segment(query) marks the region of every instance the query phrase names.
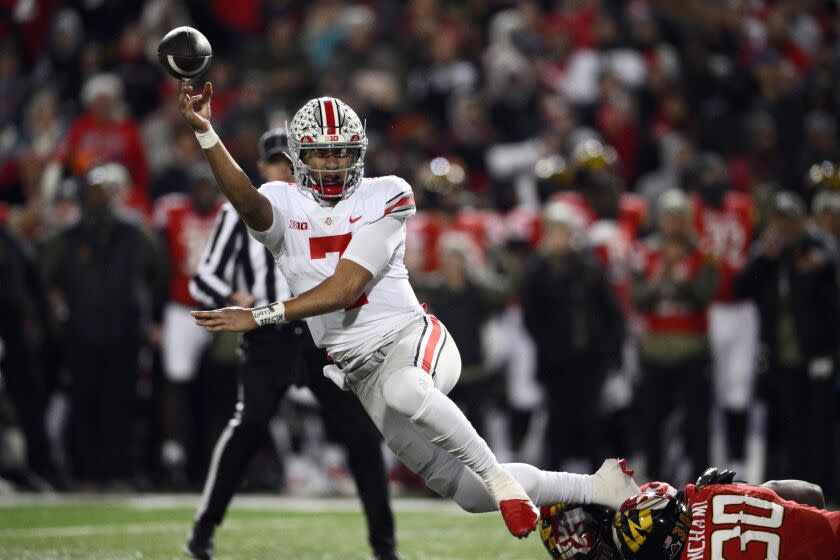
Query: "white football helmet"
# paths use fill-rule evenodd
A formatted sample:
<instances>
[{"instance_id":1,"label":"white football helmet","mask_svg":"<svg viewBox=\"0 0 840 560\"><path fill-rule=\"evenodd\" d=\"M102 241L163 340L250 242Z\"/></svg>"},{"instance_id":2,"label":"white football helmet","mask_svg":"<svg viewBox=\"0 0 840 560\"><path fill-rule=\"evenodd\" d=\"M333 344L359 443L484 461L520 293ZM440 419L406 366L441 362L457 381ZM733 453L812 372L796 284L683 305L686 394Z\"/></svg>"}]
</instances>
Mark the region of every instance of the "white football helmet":
<instances>
[{"instance_id":1,"label":"white football helmet","mask_svg":"<svg viewBox=\"0 0 840 560\"><path fill-rule=\"evenodd\" d=\"M353 109L335 97L322 97L310 100L297 111L288 127L288 144L296 182L298 187L312 194L318 201L335 202L350 195L360 183L364 174L364 160L368 142L364 125ZM347 150L350 157L350 166L339 169L314 169L306 163L305 150L331 150ZM325 178L330 175L344 175L344 180L332 183Z\"/></svg>"}]
</instances>

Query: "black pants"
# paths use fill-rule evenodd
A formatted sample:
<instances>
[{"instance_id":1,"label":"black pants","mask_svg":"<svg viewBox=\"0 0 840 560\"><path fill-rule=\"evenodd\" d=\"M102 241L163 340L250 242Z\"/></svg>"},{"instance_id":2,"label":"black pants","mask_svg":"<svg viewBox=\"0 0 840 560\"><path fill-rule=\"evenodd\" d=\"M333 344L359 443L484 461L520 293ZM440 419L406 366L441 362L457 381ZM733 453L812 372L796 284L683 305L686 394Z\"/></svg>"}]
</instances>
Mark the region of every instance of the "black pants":
<instances>
[{"instance_id":1,"label":"black pants","mask_svg":"<svg viewBox=\"0 0 840 560\"><path fill-rule=\"evenodd\" d=\"M45 412L48 398L47 389L36 359L35 350L20 332L21 328L19 324L9 329L0 328L0 338L4 346L0 360L0 368L19 423L25 437L27 452L27 465L29 469L49 480L57 474L51 455L45 429Z\"/></svg>"},{"instance_id":2,"label":"black pants","mask_svg":"<svg viewBox=\"0 0 840 560\"><path fill-rule=\"evenodd\" d=\"M549 402L554 403L548 410L548 428L546 432L549 469L561 470L568 459L586 459L593 463L593 468L598 468L601 449L601 421L599 417L598 404L605 377L605 371L600 360L588 355L564 355L564 360L552 366L540 363L540 378L544 385Z\"/></svg>"},{"instance_id":3,"label":"black pants","mask_svg":"<svg viewBox=\"0 0 840 560\"><path fill-rule=\"evenodd\" d=\"M264 327L246 334L243 340L243 360L240 367L239 400L233 417L217 442L197 519L198 523L217 525L221 522L232 498L243 478L248 464L268 437L268 425L281 399L291 384L306 384L319 401L327 433L346 447L349 463L368 522L370 546L377 552L386 552L395 549L394 526L388 493L386 473L381 448L381 436L353 393L340 390L336 385L323 376L324 353L313 345L308 331L302 326L285 325L278 327Z\"/></svg>"},{"instance_id":4,"label":"black pants","mask_svg":"<svg viewBox=\"0 0 840 560\"><path fill-rule=\"evenodd\" d=\"M804 479L820 485L830 492L832 475L833 410L834 404L833 379L812 379L805 368L771 367L766 374L769 419L768 426L768 478L788 478Z\"/></svg>"},{"instance_id":5,"label":"black pants","mask_svg":"<svg viewBox=\"0 0 840 560\"><path fill-rule=\"evenodd\" d=\"M137 450L132 447L134 441L133 426L137 404L136 395L138 348L134 345L113 345L103 346L75 343L68 343L67 364L71 374L70 398L71 416L71 456L74 473L81 481L96 482L125 481L134 474L134 458Z\"/></svg>"},{"instance_id":6,"label":"black pants","mask_svg":"<svg viewBox=\"0 0 840 560\"><path fill-rule=\"evenodd\" d=\"M674 364L657 364L641 360L641 380L634 399L636 434L640 440L638 444L646 457L648 475L653 480L663 480L663 428L666 420L676 410L681 410L684 414L682 433L686 455L691 459L693 470L699 472L708 466L710 386L709 377L709 361L703 357Z\"/></svg>"}]
</instances>

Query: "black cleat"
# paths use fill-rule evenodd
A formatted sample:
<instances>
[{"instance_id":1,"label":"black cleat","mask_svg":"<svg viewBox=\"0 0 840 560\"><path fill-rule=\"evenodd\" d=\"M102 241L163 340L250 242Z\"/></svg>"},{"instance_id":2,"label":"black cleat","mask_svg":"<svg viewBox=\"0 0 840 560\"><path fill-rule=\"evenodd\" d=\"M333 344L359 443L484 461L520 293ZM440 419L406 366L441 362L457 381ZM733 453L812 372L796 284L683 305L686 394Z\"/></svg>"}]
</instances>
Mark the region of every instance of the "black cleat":
<instances>
[{"instance_id":1,"label":"black cleat","mask_svg":"<svg viewBox=\"0 0 840 560\"><path fill-rule=\"evenodd\" d=\"M212 560L213 554L213 537L214 527L209 528L201 524L196 523L184 547L184 551L187 556L199 560Z\"/></svg>"}]
</instances>

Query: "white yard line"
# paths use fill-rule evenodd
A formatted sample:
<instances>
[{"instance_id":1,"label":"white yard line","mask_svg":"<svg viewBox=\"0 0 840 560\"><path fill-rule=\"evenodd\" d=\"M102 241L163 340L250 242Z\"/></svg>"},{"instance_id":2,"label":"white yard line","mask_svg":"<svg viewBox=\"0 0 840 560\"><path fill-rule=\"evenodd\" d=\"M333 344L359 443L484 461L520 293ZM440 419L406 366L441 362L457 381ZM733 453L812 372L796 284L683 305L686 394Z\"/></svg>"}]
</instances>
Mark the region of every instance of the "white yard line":
<instances>
[{"instance_id":1,"label":"white yard line","mask_svg":"<svg viewBox=\"0 0 840 560\"><path fill-rule=\"evenodd\" d=\"M146 535L156 533L187 532L192 520L185 518L183 522L173 521L164 522L154 521L146 523L125 523L8 529L0 529L0 539L78 538L120 534L129 535ZM175 496L161 495L121 497L94 495L76 495L47 499L35 496L18 496L13 501L7 496L0 499L0 508L13 508L17 506L48 506L91 504L112 504L143 509L174 509L197 504L198 496L179 495ZM233 504L232 509L300 512L338 511L349 512L361 511L358 500L348 499L281 498L269 496L243 496ZM225 521L223 527L224 531L251 530L294 530L307 527L311 522L306 519L284 519L280 516L276 519L245 520L233 519ZM458 508L454 503L442 500L399 499L393 501L394 509L401 512L433 512L444 515L469 515Z\"/></svg>"},{"instance_id":2,"label":"white yard line","mask_svg":"<svg viewBox=\"0 0 840 560\"><path fill-rule=\"evenodd\" d=\"M83 525L56 527L34 528L0 529L0 539L80 538L113 535L141 535L174 533L186 535L190 523L186 521L182 523L165 522L133 523L102 525ZM264 520L249 521L245 520L227 520L222 526L221 532L245 530L285 530L290 531L311 528L311 521L302 519L287 520L279 519L270 521ZM435 538L456 538L464 534L464 528L453 527L449 529L438 529L435 533ZM399 528L400 537L406 538L410 535L426 533L421 529Z\"/></svg>"},{"instance_id":3,"label":"white yard line","mask_svg":"<svg viewBox=\"0 0 840 560\"><path fill-rule=\"evenodd\" d=\"M142 535L153 533L185 533L189 528L189 521L185 519L184 523L162 522L134 523L99 525L82 525L58 527L7 529L0 529L0 540L7 538L65 538L98 536L119 534ZM225 522L224 527L231 530L252 529L286 529L301 525L300 519L294 521L278 519L270 521L251 521L231 520Z\"/></svg>"},{"instance_id":4,"label":"white yard line","mask_svg":"<svg viewBox=\"0 0 840 560\"><path fill-rule=\"evenodd\" d=\"M195 508L200 498L197 494L156 494L138 495L79 494L43 495L18 494L0 496L0 512L11 510L22 506L48 509L52 507L68 506L105 505L142 510ZM183 521L137 523L133 522L89 525L8 529L0 528L0 542L6 539L78 538L125 534L133 535L165 534L175 531L186 534L193 519L185 517ZM307 512L362 512L359 500L355 498L301 498L266 495L246 495L236 498L231 506L231 510ZM311 522L305 519L285 519L279 514L276 519L242 520L234 519L226 520L223 526L224 530L294 530L305 529ZM396 512L433 512L443 515L469 515L449 500L406 498L391 501Z\"/></svg>"},{"instance_id":5,"label":"white yard line","mask_svg":"<svg viewBox=\"0 0 840 560\"><path fill-rule=\"evenodd\" d=\"M17 494L0 496L0 511L23 506L42 508L81 505L108 505L141 510L194 508L201 496L186 494L110 495L96 494L30 495ZM187 533L192 519L186 518L181 522L162 522L105 524L31 528L0 529L0 541L6 538L78 538L116 534ZM303 498L266 495L246 495L235 498L231 510L307 512L361 512L361 506L357 498ZM451 501L431 499L399 498L391 501L396 512L431 512L447 515L467 514ZM226 520L222 528L230 530L258 529L264 530L301 529L308 527L309 521L302 519L291 520L280 517L270 520Z\"/></svg>"},{"instance_id":6,"label":"white yard line","mask_svg":"<svg viewBox=\"0 0 840 560\"><path fill-rule=\"evenodd\" d=\"M44 495L16 494L0 496L0 509L24 506L46 507L55 506L109 504L138 509L162 509L195 508L201 496L194 494L60 494ZM314 498L267 495L244 495L235 498L231 509L308 512L333 511L361 511L361 506L357 498ZM460 508L451 500L412 498L397 498L392 500L394 510L401 512L425 512L432 511L444 513L461 512Z\"/></svg>"}]
</instances>

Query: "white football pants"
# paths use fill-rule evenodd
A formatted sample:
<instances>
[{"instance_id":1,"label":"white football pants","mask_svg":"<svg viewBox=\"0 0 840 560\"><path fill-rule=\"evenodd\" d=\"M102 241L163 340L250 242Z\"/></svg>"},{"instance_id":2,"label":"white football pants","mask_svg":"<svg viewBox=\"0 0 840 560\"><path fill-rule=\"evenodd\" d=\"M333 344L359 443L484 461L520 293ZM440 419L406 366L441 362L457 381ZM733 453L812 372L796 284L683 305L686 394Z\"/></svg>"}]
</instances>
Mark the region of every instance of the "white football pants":
<instances>
[{"instance_id":1,"label":"white football pants","mask_svg":"<svg viewBox=\"0 0 840 560\"><path fill-rule=\"evenodd\" d=\"M423 478L431 489L445 497L452 497L464 509L471 512L496 511L497 505L480 476L499 466L492 452L459 409L446 395L459 380L461 365L460 355L453 339L441 322L433 316L428 315L405 328L385 351L385 358L372 373L361 379L351 382L351 387L384 437L386 444L405 465ZM536 506L565 502L589 503L591 486L586 475L546 472L525 464L514 463L502 465L522 486Z\"/></svg>"}]
</instances>

